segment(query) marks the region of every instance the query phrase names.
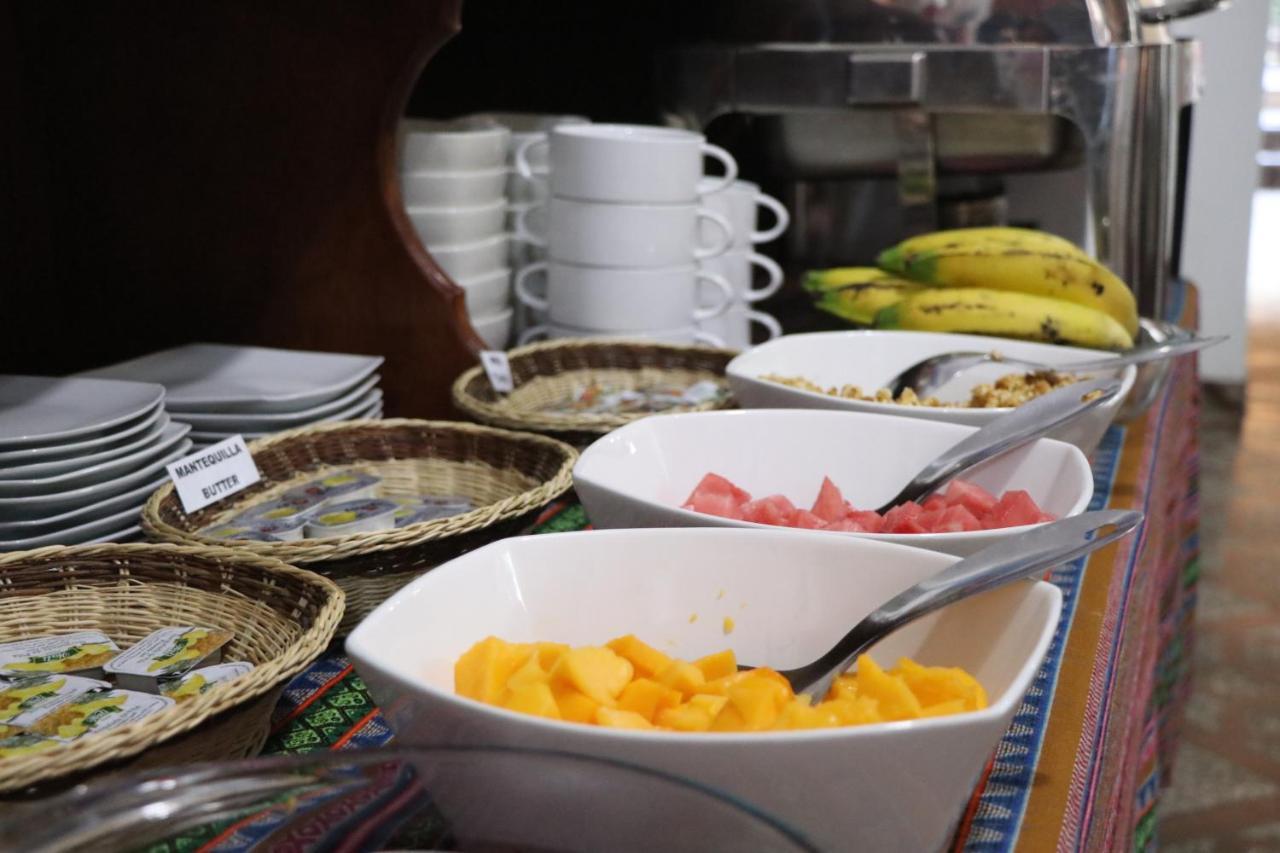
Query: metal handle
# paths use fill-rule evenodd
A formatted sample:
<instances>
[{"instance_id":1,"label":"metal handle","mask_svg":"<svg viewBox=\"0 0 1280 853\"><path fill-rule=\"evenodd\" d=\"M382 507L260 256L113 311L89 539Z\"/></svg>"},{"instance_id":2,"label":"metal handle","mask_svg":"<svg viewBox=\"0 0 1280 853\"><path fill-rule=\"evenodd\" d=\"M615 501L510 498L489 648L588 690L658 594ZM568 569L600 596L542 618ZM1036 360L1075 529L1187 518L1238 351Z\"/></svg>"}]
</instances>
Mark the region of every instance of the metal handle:
<instances>
[{"instance_id":1,"label":"metal handle","mask_svg":"<svg viewBox=\"0 0 1280 853\"><path fill-rule=\"evenodd\" d=\"M1177 356L1201 350L1226 340L1229 336L1221 336L1196 337L1172 340L1158 345L1139 348L1120 354L1116 357L1073 363L1060 364L1049 368L1061 372L1072 372L1107 369L1143 363Z\"/></svg>"},{"instance_id":2,"label":"metal handle","mask_svg":"<svg viewBox=\"0 0 1280 853\"><path fill-rule=\"evenodd\" d=\"M1073 384L1056 390L1023 404L993 420L940 455L930 463L895 497L880 509L884 511L899 503L924 497L947 481L979 463L1020 446L1106 402L1118 393L1122 384L1119 380L1108 378ZM1083 399L1095 391L1102 392L1091 399Z\"/></svg>"},{"instance_id":3,"label":"metal handle","mask_svg":"<svg viewBox=\"0 0 1280 853\"><path fill-rule=\"evenodd\" d=\"M1182 2L1163 3L1159 5L1141 7L1138 12L1139 21L1143 24L1152 25L1166 23L1177 19L1194 16L1212 11L1225 4L1227 0L1182 0Z\"/></svg>"}]
</instances>

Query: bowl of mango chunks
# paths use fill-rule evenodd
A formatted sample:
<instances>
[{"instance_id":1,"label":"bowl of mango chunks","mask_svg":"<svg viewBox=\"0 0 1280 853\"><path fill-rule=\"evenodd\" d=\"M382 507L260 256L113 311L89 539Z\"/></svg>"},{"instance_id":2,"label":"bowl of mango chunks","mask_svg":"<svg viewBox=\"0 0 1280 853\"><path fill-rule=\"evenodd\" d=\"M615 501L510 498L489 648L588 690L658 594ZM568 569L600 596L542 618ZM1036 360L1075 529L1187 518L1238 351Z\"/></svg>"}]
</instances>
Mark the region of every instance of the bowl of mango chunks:
<instances>
[{"instance_id":1,"label":"bowl of mango chunks","mask_svg":"<svg viewBox=\"0 0 1280 853\"><path fill-rule=\"evenodd\" d=\"M1061 592L1044 581L1015 583L966 599L905 627L880 642L816 704L795 696L776 673L816 659L873 608L958 559L951 555L853 537L814 537L802 531L739 529L639 529L541 535L503 539L442 565L411 583L375 610L348 636L347 650L401 745L484 745L547 749L625 762L682 777L721 790L786 822L822 849L939 849L946 844L989 757L1004 734L1047 650L1061 610ZM708 849L732 849L732 838L708 838Z\"/></svg>"}]
</instances>

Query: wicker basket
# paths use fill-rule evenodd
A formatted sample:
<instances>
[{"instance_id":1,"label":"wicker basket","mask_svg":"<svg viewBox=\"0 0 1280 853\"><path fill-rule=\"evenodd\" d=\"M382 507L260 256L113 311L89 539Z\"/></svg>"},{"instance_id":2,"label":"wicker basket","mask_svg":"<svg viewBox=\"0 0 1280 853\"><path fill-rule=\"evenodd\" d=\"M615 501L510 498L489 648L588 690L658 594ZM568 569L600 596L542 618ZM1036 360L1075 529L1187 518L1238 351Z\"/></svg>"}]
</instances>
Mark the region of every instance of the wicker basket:
<instances>
[{"instance_id":1,"label":"wicker basket","mask_svg":"<svg viewBox=\"0 0 1280 853\"><path fill-rule=\"evenodd\" d=\"M225 544L315 571L335 581L346 595L346 614L338 631L346 633L391 594L425 571L477 547L526 529L546 506L571 488L576 451L566 444L544 437L463 423L396 419L337 422L288 431L249 445L263 481L236 495L230 506L225 502L189 515L185 514L170 483L156 491L143 509L142 525L150 538L189 544ZM478 507L466 513L391 530L288 542L222 542L198 532L305 481L338 469L363 470L383 478L383 495L459 494L470 498Z\"/></svg>"},{"instance_id":2,"label":"wicker basket","mask_svg":"<svg viewBox=\"0 0 1280 853\"><path fill-rule=\"evenodd\" d=\"M0 760L0 799L41 795L81 779L86 773L124 766L135 768L255 756L268 736L272 713L284 684L323 651L333 636L343 611L343 595L334 583L276 560L235 549L147 544L108 545L43 548L0 557L0 642L89 629L101 630L124 648L160 627L189 624L225 629L234 633L223 659L253 662L256 669L187 701L139 721L43 751Z\"/></svg>"},{"instance_id":3,"label":"wicker basket","mask_svg":"<svg viewBox=\"0 0 1280 853\"><path fill-rule=\"evenodd\" d=\"M473 367L459 376L452 387L454 405L474 420L495 426L541 433L581 446L648 413L618 414L546 412L543 408L563 400L590 381L626 389L639 389L657 384L688 385L708 379L722 380L728 363L738 352L699 346L669 345L643 341L570 340L551 341L513 349L508 354L515 390L509 394L499 394L492 387L481 367ZM733 406L732 397L670 411L699 411Z\"/></svg>"}]
</instances>

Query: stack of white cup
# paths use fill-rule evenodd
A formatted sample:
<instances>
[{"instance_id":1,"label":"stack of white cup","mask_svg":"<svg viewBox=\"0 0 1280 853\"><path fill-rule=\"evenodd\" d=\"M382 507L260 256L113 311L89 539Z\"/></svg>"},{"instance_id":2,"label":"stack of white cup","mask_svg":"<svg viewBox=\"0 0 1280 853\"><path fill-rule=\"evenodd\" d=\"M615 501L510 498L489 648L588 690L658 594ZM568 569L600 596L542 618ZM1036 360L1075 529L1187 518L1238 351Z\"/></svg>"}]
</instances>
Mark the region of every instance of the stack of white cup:
<instances>
[{"instance_id":1,"label":"stack of white cup","mask_svg":"<svg viewBox=\"0 0 1280 853\"><path fill-rule=\"evenodd\" d=\"M699 264L725 252L735 240L731 221L702 202L732 184L738 170L732 156L695 133L678 129L633 125L560 125L518 147L515 162L520 177L548 185L549 199L517 215L516 237L546 248L547 259L526 265L516 274L516 298L533 309L546 312L547 321L522 333L521 344L540 338L593 337L636 337L676 343L724 344L720 337L699 328L697 324L722 314L733 303L733 290L723 276L699 268ZM718 178L702 177L703 156L719 159L726 173ZM539 169L536 156L546 147L548 167ZM535 293L534 280L546 280L541 294Z\"/></svg>"},{"instance_id":2,"label":"stack of white cup","mask_svg":"<svg viewBox=\"0 0 1280 853\"><path fill-rule=\"evenodd\" d=\"M721 275L729 282L734 294L733 304L722 315L698 321L700 329L722 338L727 346L737 349L746 349L752 345L752 325L757 324L764 329L766 340L781 335L781 327L773 316L753 308L752 304L773 295L783 284L783 271L775 261L753 249L753 245L773 240L785 231L791 221L786 208L776 199L762 192L757 184L740 180L723 190L703 195L703 203L729 220L733 227L734 241L727 253L700 261L701 269ZM771 212L774 222L767 229L757 229L760 208ZM763 271L766 283L760 288L753 287L756 267ZM714 187L717 179L709 178L705 186ZM703 240L712 235L704 233Z\"/></svg>"},{"instance_id":3,"label":"stack of white cup","mask_svg":"<svg viewBox=\"0 0 1280 853\"><path fill-rule=\"evenodd\" d=\"M491 348L505 348L511 336L513 311L511 304L511 270L508 259L507 208L508 153L511 147L511 131L495 122L478 120L434 121L413 119L403 122L401 145L401 187L409 218L428 252L445 273L464 290L468 312L474 330Z\"/></svg>"}]
</instances>

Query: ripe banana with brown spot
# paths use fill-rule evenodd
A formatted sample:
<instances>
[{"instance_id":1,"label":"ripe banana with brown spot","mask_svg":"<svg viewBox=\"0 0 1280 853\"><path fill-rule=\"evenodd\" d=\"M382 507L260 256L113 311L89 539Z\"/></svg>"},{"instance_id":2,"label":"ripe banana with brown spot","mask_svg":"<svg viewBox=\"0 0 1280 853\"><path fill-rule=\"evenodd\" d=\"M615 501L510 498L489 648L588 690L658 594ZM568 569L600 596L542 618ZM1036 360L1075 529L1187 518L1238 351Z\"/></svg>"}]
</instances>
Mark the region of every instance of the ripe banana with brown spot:
<instances>
[{"instance_id":1,"label":"ripe banana with brown spot","mask_svg":"<svg viewBox=\"0 0 1280 853\"><path fill-rule=\"evenodd\" d=\"M877 268L863 267L845 267L810 272L805 277L804 286L814 297L815 307L856 324L870 325L879 310L896 303L909 294L925 289L927 286L891 275Z\"/></svg>"}]
</instances>

